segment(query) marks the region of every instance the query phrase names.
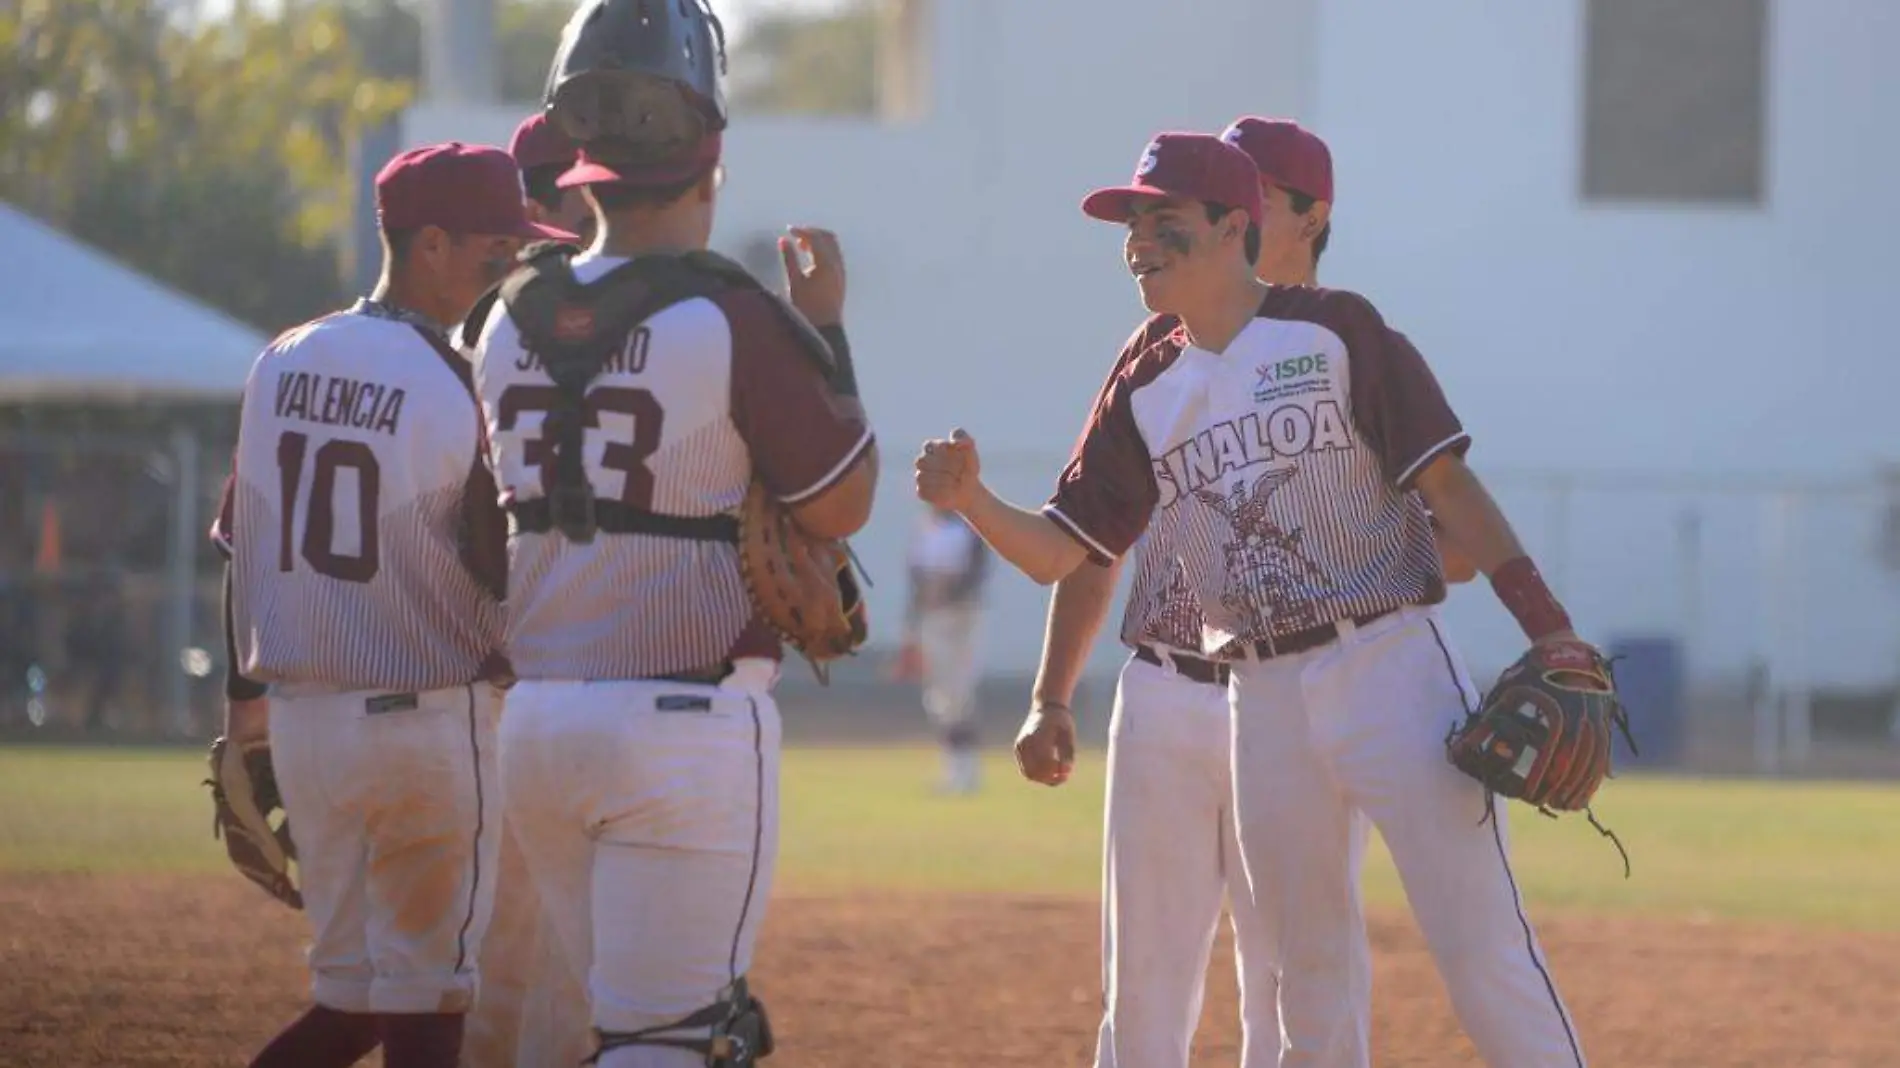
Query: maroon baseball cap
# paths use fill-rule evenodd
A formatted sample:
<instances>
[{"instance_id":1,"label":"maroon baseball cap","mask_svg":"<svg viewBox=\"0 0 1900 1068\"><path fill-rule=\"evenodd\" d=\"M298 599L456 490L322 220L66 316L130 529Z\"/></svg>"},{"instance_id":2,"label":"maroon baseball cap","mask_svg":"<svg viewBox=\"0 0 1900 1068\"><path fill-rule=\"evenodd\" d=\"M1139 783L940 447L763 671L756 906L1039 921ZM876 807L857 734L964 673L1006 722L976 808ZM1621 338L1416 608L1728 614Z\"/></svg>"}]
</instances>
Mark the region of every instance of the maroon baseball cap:
<instances>
[{"instance_id":1,"label":"maroon baseball cap","mask_svg":"<svg viewBox=\"0 0 1900 1068\"><path fill-rule=\"evenodd\" d=\"M1159 133L1145 149L1130 185L1095 190L1082 201L1083 213L1103 221L1122 222L1128 219L1135 198L1146 196L1179 197L1222 204L1245 210L1254 223L1260 223L1263 209L1258 174L1252 161L1244 152L1211 135L1180 132Z\"/></svg>"},{"instance_id":2,"label":"maroon baseball cap","mask_svg":"<svg viewBox=\"0 0 1900 1068\"><path fill-rule=\"evenodd\" d=\"M518 126L510 143L509 152L521 170L551 165L571 166L577 155L577 146L542 113L538 112L524 119Z\"/></svg>"},{"instance_id":3,"label":"maroon baseball cap","mask_svg":"<svg viewBox=\"0 0 1900 1068\"><path fill-rule=\"evenodd\" d=\"M1332 203L1334 196L1333 166L1329 148L1322 139L1293 120L1246 116L1235 121L1221 134L1222 140L1241 149L1252 159L1262 179L1320 201Z\"/></svg>"},{"instance_id":4,"label":"maroon baseball cap","mask_svg":"<svg viewBox=\"0 0 1900 1068\"><path fill-rule=\"evenodd\" d=\"M620 184L636 186L664 186L686 181L719 162L722 150L722 135L716 132L706 135L690 148L665 159L641 159L623 151L612 141L595 142L581 145L575 165L555 181L557 186L564 189L596 184Z\"/></svg>"},{"instance_id":5,"label":"maroon baseball cap","mask_svg":"<svg viewBox=\"0 0 1900 1068\"><path fill-rule=\"evenodd\" d=\"M389 160L375 179L378 219L386 230L406 230L433 225L451 233L521 237L530 240L579 241L573 234L532 222L527 216L522 181L514 158L497 147L448 142L406 151Z\"/></svg>"}]
</instances>

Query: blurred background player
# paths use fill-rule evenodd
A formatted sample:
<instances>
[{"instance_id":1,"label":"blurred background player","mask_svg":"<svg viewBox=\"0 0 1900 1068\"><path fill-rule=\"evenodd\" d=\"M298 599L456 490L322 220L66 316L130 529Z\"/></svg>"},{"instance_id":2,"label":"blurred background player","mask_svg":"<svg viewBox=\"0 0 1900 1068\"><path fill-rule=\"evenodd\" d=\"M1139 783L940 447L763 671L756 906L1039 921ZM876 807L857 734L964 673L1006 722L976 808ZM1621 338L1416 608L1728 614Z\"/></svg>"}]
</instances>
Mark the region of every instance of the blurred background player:
<instances>
[{"instance_id":1,"label":"blurred background player","mask_svg":"<svg viewBox=\"0 0 1900 1068\"><path fill-rule=\"evenodd\" d=\"M575 235L577 244L584 248L593 242L595 222L591 207L580 190L558 186L558 178L572 167L577 157L577 147L571 139L549 120L544 112L535 112L519 124L511 140L510 153L520 169L530 216L534 221Z\"/></svg>"},{"instance_id":2,"label":"blurred background player","mask_svg":"<svg viewBox=\"0 0 1900 1068\"><path fill-rule=\"evenodd\" d=\"M981 675L984 600L991 563L989 548L957 514L942 509L926 508L918 519L909 547L908 574L910 584L904 637L899 660L901 677L921 683L923 709L938 733L944 756L943 792L973 793L980 785L979 730L976 694Z\"/></svg>"},{"instance_id":3,"label":"blurred background player","mask_svg":"<svg viewBox=\"0 0 1900 1068\"><path fill-rule=\"evenodd\" d=\"M298 859L304 908L314 935L308 956L315 1004L253 1059L254 1068L325 1068L353 1064L380 1044L388 1068L454 1068L476 985L478 955L492 902L500 807L495 741L505 527L487 465L468 365L451 347L445 333L501 275L524 240L570 237L526 218L513 161L498 148L448 143L399 154L376 177L384 275L369 298L280 336L257 361L245 391L233 475L215 535L230 557L228 642L252 687L234 689L226 734L234 740L267 737ZM269 686L267 712L254 686Z\"/></svg>"},{"instance_id":4,"label":"blurred background player","mask_svg":"<svg viewBox=\"0 0 1900 1068\"><path fill-rule=\"evenodd\" d=\"M815 538L847 538L870 518L877 454L840 333L845 269L833 234L799 229L779 242L793 302L827 337L823 343L775 295L709 270L701 258L710 238L721 175L724 55L717 18L703 6L605 0L576 12L549 81L555 118L583 131L578 160L557 185L584 191L598 222L593 249L577 257L554 251L508 279L501 304L473 312L475 372L502 499L511 515L507 651L516 676L500 731L506 805L571 977L584 977L601 1068L743 1066L763 1052L764 1013L745 979L776 871L781 723L773 694L784 650L754 608L740 572L735 514L756 482Z\"/></svg>"}]
</instances>

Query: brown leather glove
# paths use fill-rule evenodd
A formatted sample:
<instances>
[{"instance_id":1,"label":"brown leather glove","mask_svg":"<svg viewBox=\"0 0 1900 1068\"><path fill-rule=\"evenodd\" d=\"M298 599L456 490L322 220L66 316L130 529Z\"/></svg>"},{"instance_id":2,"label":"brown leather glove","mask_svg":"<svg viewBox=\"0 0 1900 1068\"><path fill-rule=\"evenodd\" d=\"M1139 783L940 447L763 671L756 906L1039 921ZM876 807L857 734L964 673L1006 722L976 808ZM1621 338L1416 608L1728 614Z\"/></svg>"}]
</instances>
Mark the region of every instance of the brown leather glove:
<instances>
[{"instance_id":1,"label":"brown leather glove","mask_svg":"<svg viewBox=\"0 0 1900 1068\"><path fill-rule=\"evenodd\" d=\"M739 513L739 553L744 581L753 602L767 622L811 664L820 682L828 684L828 662L857 652L868 636L868 615L853 569L855 562L845 541L814 538L798 527L787 510L771 498L762 484L754 481Z\"/></svg>"},{"instance_id":2,"label":"brown leather glove","mask_svg":"<svg viewBox=\"0 0 1900 1068\"><path fill-rule=\"evenodd\" d=\"M222 837L232 865L248 879L290 908L302 910L302 897L289 871L296 856L287 817L274 829L268 819L274 811L284 808L273 770L268 740L237 743L222 735L213 742L209 756L211 777L205 781L211 790L214 807L214 837Z\"/></svg>"}]
</instances>

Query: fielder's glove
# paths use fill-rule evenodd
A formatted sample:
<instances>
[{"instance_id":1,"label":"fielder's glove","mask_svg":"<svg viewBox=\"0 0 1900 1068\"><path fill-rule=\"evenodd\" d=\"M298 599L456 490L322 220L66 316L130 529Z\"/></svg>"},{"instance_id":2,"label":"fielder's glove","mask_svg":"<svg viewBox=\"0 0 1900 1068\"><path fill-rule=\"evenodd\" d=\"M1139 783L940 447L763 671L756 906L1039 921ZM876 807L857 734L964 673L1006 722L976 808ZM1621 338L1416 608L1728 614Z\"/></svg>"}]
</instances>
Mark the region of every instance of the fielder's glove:
<instances>
[{"instance_id":1,"label":"fielder's glove","mask_svg":"<svg viewBox=\"0 0 1900 1068\"><path fill-rule=\"evenodd\" d=\"M1583 811L1597 829L1623 849L1613 834L1597 823L1589 807L1598 788L1612 773L1613 727L1620 730L1634 752L1626 711L1618 696L1608 661L1592 646L1579 640L1534 646L1504 671L1478 708L1449 734L1446 745L1451 763L1487 787L1489 800L1496 795L1525 802L1553 819L1558 811Z\"/></svg>"},{"instance_id":2,"label":"fielder's glove","mask_svg":"<svg viewBox=\"0 0 1900 1068\"><path fill-rule=\"evenodd\" d=\"M214 837L222 837L231 862L241 874L292 909L302 909L303 901L288 869L295 856L287 815L274 829L268 820L273 812L284 807L273 770L268 741L263 739L238 743L221 736L211 746L209 757L211 776L205 783L210 787L214 806Z\"/></svg>"},{"instance_id":3,"label":"fielder's glove","mask_svg":"<svg viewBox=\"0 0 1900 1068\"><path fill-rule=\"evenodd\" d=\"M828 684L829 661L855 653L869 635L866 608L853 571L856 561L845 541L814 538L798 527L787 510L772 499L762 484L753 482L739 515L739 553L742 573L750 598L769 625L810 663L820 682Z\"/></svg>"}]
</instances>

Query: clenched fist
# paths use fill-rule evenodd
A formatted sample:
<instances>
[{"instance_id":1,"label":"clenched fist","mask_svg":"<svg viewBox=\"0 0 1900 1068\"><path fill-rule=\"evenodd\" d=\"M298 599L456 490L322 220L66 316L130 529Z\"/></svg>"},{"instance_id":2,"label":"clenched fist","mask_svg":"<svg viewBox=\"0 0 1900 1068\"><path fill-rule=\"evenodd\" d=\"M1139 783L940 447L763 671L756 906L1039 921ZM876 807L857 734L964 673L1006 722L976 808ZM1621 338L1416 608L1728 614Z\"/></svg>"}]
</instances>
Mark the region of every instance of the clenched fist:
<instances>
[{"instance_id":1,"label":"clenched fist","mask_svg":"<svg viewBox=\"0 0 1900 1068\"><path fill-rule=\"evenodd\" d=\"M787 294L790 301L815 327L833 326L842 323L846 288L845 266L838 238L830 230L808 227L791 227L778 241L787 281ZM810 267L806 268L802 261L809 257Z\"/></svg>"},{"instance_id":2,"label":"clenched fist","mask_svg":"<svg viewBox=\"0 0 1900 1068\"><path fill-rule=\"evenodd\" d=\"M916 461L916 488L919 499L931 505L957 513L965 512L975 499L980 488L980 464L975 441L964 430L956 429L949 439L936 439L926 442Z\"/></svg>"},{"instance_id":3,"label":"clenched fist","mask_svg":"<svg viewBox=\"0 0 1900 1068\"><path fill-rule=\"evenodd\" d=\"M1068 780L1074 768L1076 736L1076 724L1071 710L1058 705L1038 705L1029 712L1015 741L1014 752L1018 770L1028 780L1050 786L1060 786Z\"/></svg>"}]
</instances>

